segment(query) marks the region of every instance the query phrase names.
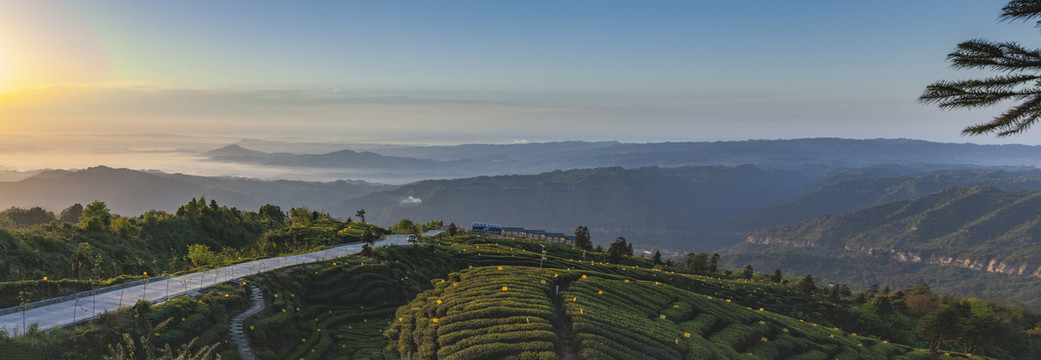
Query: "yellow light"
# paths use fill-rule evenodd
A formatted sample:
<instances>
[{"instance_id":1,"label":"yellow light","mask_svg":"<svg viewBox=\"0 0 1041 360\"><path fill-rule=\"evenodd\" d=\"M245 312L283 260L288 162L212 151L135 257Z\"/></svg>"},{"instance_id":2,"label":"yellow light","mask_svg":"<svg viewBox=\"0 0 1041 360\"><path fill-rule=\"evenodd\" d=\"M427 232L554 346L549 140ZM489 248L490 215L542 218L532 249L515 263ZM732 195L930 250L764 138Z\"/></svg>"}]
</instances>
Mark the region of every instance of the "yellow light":
<instances>
[{"instance_id":1,"label":"yellow light","mask_svg":"<svg viewBox=\"0 0 1041 360\"><path fill-rule=\"evenodd\" d=\"M1 50L0 52L0 92L6 92L7 88L9 84L8 68L4 54Z\"/></svg>"}]
</instances>

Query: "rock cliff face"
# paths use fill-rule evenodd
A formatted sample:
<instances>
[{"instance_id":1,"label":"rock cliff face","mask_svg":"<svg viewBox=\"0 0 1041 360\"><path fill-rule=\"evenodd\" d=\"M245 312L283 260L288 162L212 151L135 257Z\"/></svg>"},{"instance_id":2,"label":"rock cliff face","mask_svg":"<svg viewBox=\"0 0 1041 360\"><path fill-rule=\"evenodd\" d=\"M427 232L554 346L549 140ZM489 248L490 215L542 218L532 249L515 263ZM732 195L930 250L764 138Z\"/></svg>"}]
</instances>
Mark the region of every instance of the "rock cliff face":
<instances>
[{"instance_id":1,"label":"rock cliff face","mask_svg":"<svg viewBox=\"0 0 1041 360\"><path fill-rule=\"evenodd\" d=\"M847 254L856 254L877 257L885 257L906 263L921 263L945 266L954 266L973 270L1015 275L1041 277L1041 264L1009 264L997 259L972 259L965 257L938 256L934 255L928 256L910 251L903 251L896 249L888 248L848 245L841 247L827 246L808 240L796 240L752 234L747 238L746 243L753 245L782 246L800 248L827 250L838 250Z\"/></svg>"}]
</instances>

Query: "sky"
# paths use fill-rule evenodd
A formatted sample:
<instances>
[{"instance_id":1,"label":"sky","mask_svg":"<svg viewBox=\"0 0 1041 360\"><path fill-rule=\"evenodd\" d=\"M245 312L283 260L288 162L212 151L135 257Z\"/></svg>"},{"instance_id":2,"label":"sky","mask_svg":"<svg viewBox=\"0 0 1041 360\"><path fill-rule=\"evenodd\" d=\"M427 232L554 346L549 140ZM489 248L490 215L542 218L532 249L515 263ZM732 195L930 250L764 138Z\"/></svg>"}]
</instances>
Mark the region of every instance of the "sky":
<instances>
[{"instance_id":1,"label":"sky","mask_svg":"<svg viewBox=\"0 0 1041 360\"><path fill-rule=\"evenodd\" d=\"M1004 1L921 0L917 1L326 1L110 1L0 0L0 142L0 167L26 168L35 162L10 152L76 147L95 154L122 149L149 151L210 148L245 138L352 143L446 144L570 140L616 140L628 142L701 141L822 137L867 138L909 138L948 142L1041 144L1041 132L1003 138L960 135L962 127L991 119L1000 109L944 111L915 102L926 85L939 80L980 77L983 73L950 69L944 58L959 42L980 38L1037 44L1041 33L1032 23L997 21Z\"/></svg>"}]
</instances>

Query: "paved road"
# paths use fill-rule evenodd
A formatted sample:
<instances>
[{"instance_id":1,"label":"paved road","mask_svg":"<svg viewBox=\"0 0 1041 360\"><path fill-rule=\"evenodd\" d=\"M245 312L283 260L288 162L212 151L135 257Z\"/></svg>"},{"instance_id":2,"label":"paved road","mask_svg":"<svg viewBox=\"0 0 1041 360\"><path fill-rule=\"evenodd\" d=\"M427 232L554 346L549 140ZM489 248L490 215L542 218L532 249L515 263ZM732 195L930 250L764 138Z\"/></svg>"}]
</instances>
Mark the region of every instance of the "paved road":
<instances>
[{"instance_id":1,"label":"paved road","mask_svg":"<svg viewBox=\"0 0 1041 360\"><path fill-rule=\"evenodd\" d=\"M299 264L315 262L360 252L363 244L357 243L305 254L256 260L220 268L166 279L118 290L99 289L95 295L43 306L30 306L30 310L0 316L0 329L6 329L9 335L20 335L24 333L23 316L25 325L37 324L39 330L43 331L91 319L94 316L132 305L140 300L159 302L171 297L182 295L227 281L253 274ZM376 242L376 246L407 244L403 235L389 235L386 239Z\"/></svg>"}]
</instances>

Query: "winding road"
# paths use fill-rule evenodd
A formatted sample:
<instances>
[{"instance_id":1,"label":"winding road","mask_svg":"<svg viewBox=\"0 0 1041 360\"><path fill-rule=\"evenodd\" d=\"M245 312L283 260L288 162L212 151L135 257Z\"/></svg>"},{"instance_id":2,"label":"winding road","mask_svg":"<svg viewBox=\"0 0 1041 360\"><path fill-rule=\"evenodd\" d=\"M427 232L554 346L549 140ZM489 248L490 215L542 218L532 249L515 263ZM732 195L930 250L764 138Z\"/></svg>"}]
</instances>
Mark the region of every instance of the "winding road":
<instances>
[{"instance_id":1,"label":"winding road","mask_svg":"<svg viewBox=\"0 0 1041 360\"><path fill-rule=\"evenodd\" d=\"M19 311L0 316L0 329L5 329L10 336L24 335L26 328L35 324L39 332L87 321L99 315L132 305L140 300L146 300L156 304L172 297L183 295L221 283L246 276L299 264L316 262L360 252L362 248L362 243L353 243L311 253L256 260L200 272L174 277L170 277L144 284L118 289L113 287L97 289L95 293L76 299L45 305L33 306L38 303L28 304L26 311ZM404 235L389 235L384 239L376 242L375 246L400 245L408 245Z\"/></svg>"}]
</instances>

